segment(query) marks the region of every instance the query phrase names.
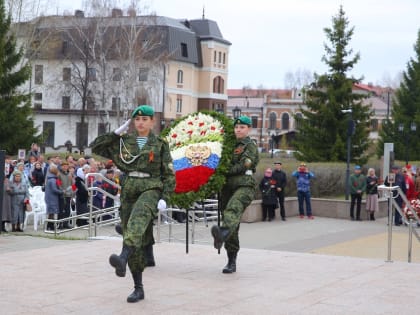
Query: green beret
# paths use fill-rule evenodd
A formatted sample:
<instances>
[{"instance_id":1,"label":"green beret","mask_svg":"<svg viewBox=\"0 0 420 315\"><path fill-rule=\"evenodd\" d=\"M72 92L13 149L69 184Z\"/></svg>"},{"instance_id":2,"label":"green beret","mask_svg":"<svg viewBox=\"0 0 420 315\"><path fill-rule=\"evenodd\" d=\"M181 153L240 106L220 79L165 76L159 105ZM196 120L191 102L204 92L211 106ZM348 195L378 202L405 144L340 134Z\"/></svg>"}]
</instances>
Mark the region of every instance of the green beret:
<instances>
[{"instance_id":1,"label":"green beret","mask_svg":"<svg viewBox=\"0 0 420 315\"><path fill-rule=\"evenodd\" d=\"M240 116L240 117L235 119L234 122L234 127L237 124L242 124L250 126L252 125L252 123L251 119L247 116Z\"/></svg>"},{"instance_id":2,"label":"green beret","mask_svg":"<svg viewBox=\"0 0 420 315\"><path fill-rule=\"evenodd\" d=\"M148 105L140 105L134 110L131 116L133 118L138 115L139 116L148 116L153 117L154 113L154 111L152 107Z\"/></svg>"}]
</instances>

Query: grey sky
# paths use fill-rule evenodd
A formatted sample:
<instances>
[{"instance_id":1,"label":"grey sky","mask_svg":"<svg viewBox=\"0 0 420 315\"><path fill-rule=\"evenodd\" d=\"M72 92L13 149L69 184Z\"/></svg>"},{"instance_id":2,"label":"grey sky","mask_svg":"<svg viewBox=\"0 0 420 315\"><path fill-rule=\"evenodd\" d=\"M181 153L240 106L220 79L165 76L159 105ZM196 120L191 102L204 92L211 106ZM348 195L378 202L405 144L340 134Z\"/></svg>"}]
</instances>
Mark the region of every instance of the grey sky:
<instances>
[{"instance_id":1,"label":"grey sky","mask_svg":"<svg viewBox=\"0 0 420 315\"><path fill-rule=\"evenodd\" d=\"M250 85L255 88L260 85L269 88L281 88L285 86L284 78L286 73L301 70L322 73L327 70L321 59L324 53L323 43L327 41L323 28L332 26L331 18L337 14L341 3L351 25L356 28L350 47L361 54L361 59L352 72L355 77L364 77L363 83L387 84L396 78L399 72L406 70L406 65L410 58L415 57L413 46L417 39L417 34L420 28L420 1L416 0L292 0L240 0L148 0L142 2L158 15L182 19L194 19L201 18L204 6L205 17L217 22L224 37L231 42L228 88L240 88L245 85ZM64 10L72 11L82 7L82 0L51 0L49 7L52 12L62 14Z\"/></svg>"}]
</instances>

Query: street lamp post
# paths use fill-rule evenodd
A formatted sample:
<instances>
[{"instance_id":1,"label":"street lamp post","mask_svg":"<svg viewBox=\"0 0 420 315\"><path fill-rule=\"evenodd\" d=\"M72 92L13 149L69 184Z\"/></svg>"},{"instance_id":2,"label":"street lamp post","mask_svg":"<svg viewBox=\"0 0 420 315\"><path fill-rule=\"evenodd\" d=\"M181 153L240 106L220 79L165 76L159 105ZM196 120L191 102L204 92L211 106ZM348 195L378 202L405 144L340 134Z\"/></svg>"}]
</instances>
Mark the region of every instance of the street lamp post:
<instances>
[{"instance_id":1,"label":"street lamp post","mask_svg":"<svg viewBox=\"0 0 420 315\"><path fill-rule=\"evenodd\" d=\"M402 123L401 122L398 126L398 131L402 133L402 135L405 139L405 160L406 164L404 165L408 165L409 157L409 141L410 131L414 133L416 132L416 123L411 121L409 130L404 135L404 124Z\"/></svg>"},{"instance_id":2,"label":"street lamp post","mask_svg":"<svg viewBox=\"0 0 420 315\"><path fill-rule=\"evenodd\" d=\"M346 173L345 194L345 200L349 200L350 190L350 182L349 184L350 178L350 171L351 151L351 137L354 133L354 122L352 118L352 112L351 108L346 110L341 110L342 113L347 113L349 114L348 118L347 139L347 159L346 163L347 163L346 169Z\"/></svg>"},{"instance_id":3,"label":"street lamp post","mask_svg":"<svg viewBox=\"0 0 420 315\"><path fill-rule=\"evenodd\" d=\"M240 117L241 115L241 109L236 106L233 110L232 113L233 111L233 115L234 119L236 119Z\"/></svg>"},{"instance_id":4,"label":"street lamp post","mask_svg":"<svg viewBox=\"0 0 420 315\"><path fill-rule=\"evenodd\" d=\"M274 134L272 134L271 137L270 142L271 158L273 158L274 152L273 153L274 149Z\"/></svg>"}]
</instances>

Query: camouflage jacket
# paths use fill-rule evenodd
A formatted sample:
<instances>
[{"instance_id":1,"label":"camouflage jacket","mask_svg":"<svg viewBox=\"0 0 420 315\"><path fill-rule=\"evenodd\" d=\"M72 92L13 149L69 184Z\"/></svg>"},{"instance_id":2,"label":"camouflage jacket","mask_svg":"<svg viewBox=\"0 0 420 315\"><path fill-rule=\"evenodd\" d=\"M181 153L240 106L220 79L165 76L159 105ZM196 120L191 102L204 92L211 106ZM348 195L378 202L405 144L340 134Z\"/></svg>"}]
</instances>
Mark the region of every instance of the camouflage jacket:
<instances>
[{"instance_id":1,"label":"camouflage jacket","mask_svg":"<svg viewBox=\"0 0 420 315\"><path fill-rule=\"evenodd\" d=\"M257 165L259 161L259 155L257 147L255 143L248 137L245 138L237 140L233 153L231 165L227 175L227 185L232 186L255 186L256 183L253 177L254 176L246 175L246 171L250 170L253 173L255 173Z\"/></svg>"},{"instance_id":2,"label":"camouflage jacket","mask_svg":"<svg viewBox=\"0 0 420 315\"><path fill-rule=\"evenodd\" d=\"M157 189L162 190L162 199L169 200L169 195L173 192L175 185L175 177L172 168L172 160L167 142L161 138L150 132L147 142L141 150L136 143L136 133L126 134L122 136L118 136L112 132L97 137L91 145L92 151L94 153L113 160L116 166L127 175L131 172L134 171L150 174L150 177L144 178L144 190Z\"/></svg>"}]
</instances>

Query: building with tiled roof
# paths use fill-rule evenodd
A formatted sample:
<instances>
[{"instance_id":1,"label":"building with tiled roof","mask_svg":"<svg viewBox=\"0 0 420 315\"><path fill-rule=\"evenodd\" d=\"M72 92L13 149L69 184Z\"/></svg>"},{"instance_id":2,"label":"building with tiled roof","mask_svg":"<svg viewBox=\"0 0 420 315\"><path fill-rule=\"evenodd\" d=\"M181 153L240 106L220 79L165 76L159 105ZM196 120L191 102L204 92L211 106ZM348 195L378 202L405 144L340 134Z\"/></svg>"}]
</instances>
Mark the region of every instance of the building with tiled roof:
<instances>
[{"instance_id":1,"label":"building with tiled roof","mask_svg":"<svg viewBox=\"0 0 420 315\"><path fill-rule=\"evenodd\" d=\"M227 111L229 116L233 117L234 112L249 116L252 120L253 128L250 134L261 150L266 151L271 148L280 149L293 149L290 144L293 139L297 129L297 124L295 116L301 115L301 108L306 108L302 91L295 89L287 90L283 89L275 90L245 89L228 89L228 96ZM370 85L356 84L353 90L354 93L363 93L366 97L363 101L364 105L370 106L372 110L370 137L373 140L378 138L378 132L381 126L386 119L391 119L390 114L391 110L390 106L393 95L393 91L388 88L374 87ZM286 141L281 141L284 136Z\"/></svg>"},{"instance_id":2,"label":"building with tiled roof","mask_svg":"<svg viewBox=\"0 0 420 315\"><path fill-rule=\"evenodd\" d=\"M32 76L25 89L31 92L36 125L44 136L42 146L57 149L64 149L64 143L70 141L75 149L84 150L98 135L117 128L137 105L145 103L152 105L155 111L156 126L157 131L166 126L173 120L195 111L204 109L225 111L227 100L227 88L230 42L224 38L216 22L205 18L194 20L182 20L159 16L136 16L135 12L129 11L125 16L120 9L113 9L112 15L104 17L85 17L84 12L77 10L73 16L51 16L39 17L31 21L14 25L19 43L27 48L26 52L32 66ZM129 36L135 36L129 40L125 38ZM90 50L82 50L85 46ZM82 81L84 74L87 79ZM82 86L84 81L84 92Z\"/></svg>"}]
</instances>

